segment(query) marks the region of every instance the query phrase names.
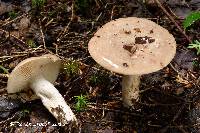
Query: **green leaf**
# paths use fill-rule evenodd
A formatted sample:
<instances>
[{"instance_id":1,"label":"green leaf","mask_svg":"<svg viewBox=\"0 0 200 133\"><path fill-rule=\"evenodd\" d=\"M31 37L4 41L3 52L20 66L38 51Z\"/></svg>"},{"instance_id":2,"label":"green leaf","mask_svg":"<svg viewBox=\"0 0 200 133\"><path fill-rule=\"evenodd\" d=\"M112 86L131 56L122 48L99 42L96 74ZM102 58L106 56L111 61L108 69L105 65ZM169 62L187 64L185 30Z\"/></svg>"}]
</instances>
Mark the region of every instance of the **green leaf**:
<instances>
[{"instance_id":1,"label":"green leaf","mask_svg":"<svg viewBox=\"0 0 200 133\"><path fill-rule=\"evenodd\" d=\"M197 47L192 44L189 44L188 48L195 48Z\"/></svg>"},{"instance_id":2,"label":"green leaf","mask_svg":"<svg viewBox=\"0 0 200 133\"><path fill-rule=\"evenodd\" d=\"M18 14L14 11L10 11L8 14L8 16L12 19L16 18Z\"/></svg>"},{"instance_id":3,"label":"green leaf","mask_svg":"<svg viewBox=\"0 0 200 133\"><path fill-rule=\"evenodd\" d=\"M198 50L197 53L198 56L200 54L200 50Z\"/></svg>"},{"instance_id":4,"label":"green leaf","mask_svg":"<svg viewBox=\"0 0 200 133\"><path fill-rule=\"evenodd\" d=\"M32 7L34 8L38 7L36 8L40 8L44 6L45 2L45 0L32 0Z\"/></svg>"},{"instance_id":5,"label":"green leaf","mask_svg":"<svg viewBox=\"0 0 200 133\"><path fill-rule=\"evenodd\" d=\"M5 72L3 73L9 74L8 70L1 65L0 66L0 70L1 69Z\"/></svg>"},{"instance_id":6,"label":"green leaf","mask_svg":"<svg viewBox=\"0 0 200 133\"><path fill-rule=\"evenodd\" d=\"M200 53L200 42L197 40L195 40L194 43L190 44L189 44L188 48L193 48L197 50L197 55L199 55Z\"/></svg>"},{"instance_id":7,"label":"green leaf","mask_svg":"<svg viewBox=\"0 0 200 133\"><path fill-rule=\"evenodd\" d=\"M200 11L195 11L197 12L193 12L187 16L183 23L183 25L184 29L188 28L190 26L195 22L199 20L200 20Z\"/></svg>"},{"instance_id":8,"label":"green leaf","mask_svg":"<svg viewBox=\"0 0 200 133\"><path fill-rule=\"evenodd\" d=\"M76 101L75 107L76 111L80 112L81 111L82 111L86 108L88 103L87 100L86 96L83 96L82 94L79 96L73 96L75 97L77 102Z\"/></svg>"}]
</instances>

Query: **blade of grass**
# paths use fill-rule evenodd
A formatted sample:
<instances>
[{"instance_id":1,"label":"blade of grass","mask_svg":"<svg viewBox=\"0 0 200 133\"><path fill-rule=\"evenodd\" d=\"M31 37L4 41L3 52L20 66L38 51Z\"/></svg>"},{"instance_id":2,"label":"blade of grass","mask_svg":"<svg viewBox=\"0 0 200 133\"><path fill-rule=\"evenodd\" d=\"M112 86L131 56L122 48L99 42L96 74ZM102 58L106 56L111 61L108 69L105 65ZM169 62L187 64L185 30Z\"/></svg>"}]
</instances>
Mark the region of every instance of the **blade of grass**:
<instances>
[{"instance_id":1,"label":"blade of grass","mask_svg":"<svg viewBox=\"0 0 200 133\"><path fill-rule=\"evenodd\" d=\"M193 12L187 16L183 23L184 30L185 29L186 29L194 23L199 20L200 20L200 11L195 11L197 12Z\"/></svg>"},{"instance_id":2,"label":"blade of grass","mask_svg":"<svg viewBox=\"0 0 200 133\"><path fill-rule=\"evenodd\" d=\"M1 69L5 72L3 73L9 74L8 70L6 68L1 65L0 64L0 69Z\"/></svg>"}]
</instances>

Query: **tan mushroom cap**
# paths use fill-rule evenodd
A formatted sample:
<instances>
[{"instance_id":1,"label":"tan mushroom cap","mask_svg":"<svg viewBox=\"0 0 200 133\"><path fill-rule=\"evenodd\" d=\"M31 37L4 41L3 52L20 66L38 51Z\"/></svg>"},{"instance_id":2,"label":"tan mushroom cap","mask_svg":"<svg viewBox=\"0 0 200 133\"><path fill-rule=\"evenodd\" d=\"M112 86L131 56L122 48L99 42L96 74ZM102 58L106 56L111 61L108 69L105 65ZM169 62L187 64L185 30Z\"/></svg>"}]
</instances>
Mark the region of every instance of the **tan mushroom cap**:
<instances>
[{"instance_id":1,"label":"tan mushroom cap","mask_svg":"<svg viewBox=\"0 0 200 133\"><path fill-rule=\"evenodd\" d=\"M29 84L35 80L37 78L42 77L52 83L56 80L59 73L59 71L61 67L61 61L57 56L49 54L44 55L39 57L33 57L26 59L18 64L11 73L8 80L7 89L8 93L14 93L29 89Z\"/></svg>"},{"instance_id":2,"label":"tan mushroom cap","mask_svg":"<svg viewBox=\"0 0 200 133\"><path fill-rule=\"evenodd\" d=\"M176 43L174 38L167 30L153 22L149 20L142 18L131 17L127 18L123 18L117 19L107 23L96 32L89 42L88 46L89 52L95 61L105 68L114 72L126 75L136 75L147 74L159 70L168 65L174 56L176 52Z\"/></svg>"}]
</instances>

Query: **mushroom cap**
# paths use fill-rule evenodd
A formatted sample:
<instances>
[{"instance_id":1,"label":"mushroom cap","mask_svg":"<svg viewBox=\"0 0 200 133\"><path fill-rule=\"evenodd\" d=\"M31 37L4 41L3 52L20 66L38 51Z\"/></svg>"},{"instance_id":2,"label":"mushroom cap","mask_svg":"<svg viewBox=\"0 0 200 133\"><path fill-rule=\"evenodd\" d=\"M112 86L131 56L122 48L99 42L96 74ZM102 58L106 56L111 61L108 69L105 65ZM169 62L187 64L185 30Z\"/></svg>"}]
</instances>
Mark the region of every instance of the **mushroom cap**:
<instances>
[{"instance_id":1,"label":"mushroom cap","mask_svg":"<svg viewBox=\"0 0 200 133\"><path fill-rule=\"evenodd\" d=\"M88 47L89 52L95 61L105 68L112 71L120 74L129 75L138 75L147 74L159 70L168 65L173 58L176 52L176 43L174 38L167 30L155 23L149 20L143 18L129 17L127 18L122 18L111 21L102 26L94 35L89 42Z\"/></svg>"},{"instance_id":2,"label":"mushroom cap","mask_svg":"<svg viewBox=\"0 0 200 133\"><path fill-rule=\"evenodd\" d=\"M35 80L37 78L43 77L44 78L50 82L52 83L56 80L59 73L59 71L61 67L61 61L57 56L49 54L44 55L39 57L33 57L26 59L18 64L13 70L10 75L8 79L7 88L7 92L10 93L14 93L19 92L23 90L28 90L29 88L29 84Z\"/></svg>"}]
</instances>

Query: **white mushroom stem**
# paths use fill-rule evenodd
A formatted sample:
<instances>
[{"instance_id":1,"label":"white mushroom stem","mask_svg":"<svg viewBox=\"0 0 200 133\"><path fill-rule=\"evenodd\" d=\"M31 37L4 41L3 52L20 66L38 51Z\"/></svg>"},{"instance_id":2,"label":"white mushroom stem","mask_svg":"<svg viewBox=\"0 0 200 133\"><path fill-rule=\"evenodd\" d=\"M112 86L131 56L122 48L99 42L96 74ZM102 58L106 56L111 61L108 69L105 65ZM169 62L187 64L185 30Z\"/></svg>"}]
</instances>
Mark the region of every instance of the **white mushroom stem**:
<instances>
[{"instance_id":1,"label":"white mushroom stem","mask_svg":"<svg viewBox=\"0 0 200 133\"><path fill-rule=\"evenodd\" d=\"M140 76L138 75L125 75L124 77L123 75L122 84L122 97L123 103L125 107L132 107L137 100L138 100L139 96L139 92Z\"/></svg>"},{"instance_id":2,"label":"white mushroom stem","mask_svg":"<svg viewBox=\"0 0 200 133\"><path fill-rule=\"evenodd\" d=\"M41 98L43 104L53 115L57 120L63 124L76 123L76 118L74 114L70 108L66 103L64 99L57 89L53 86L50 82L43 78L38 78L34 80L33 81L30 85L31 89L35 92L35 94Z\"/></svg>"}]
</instances>

